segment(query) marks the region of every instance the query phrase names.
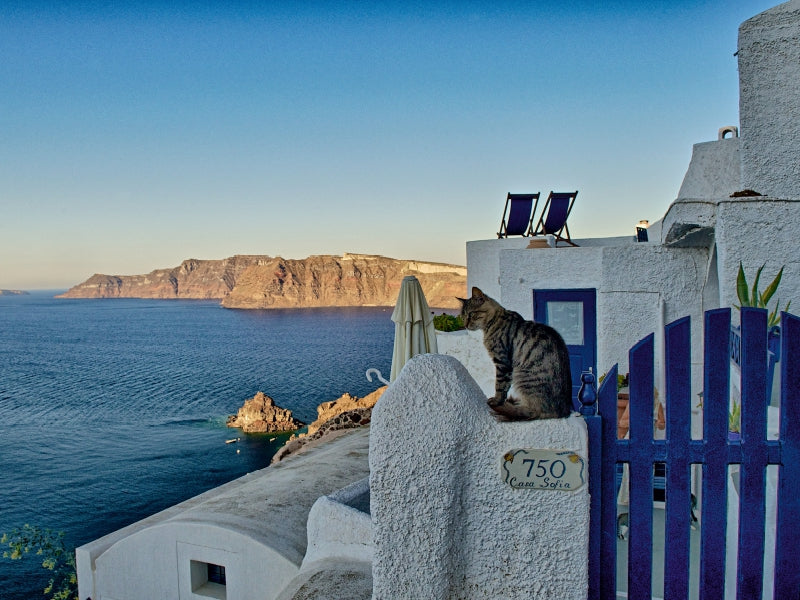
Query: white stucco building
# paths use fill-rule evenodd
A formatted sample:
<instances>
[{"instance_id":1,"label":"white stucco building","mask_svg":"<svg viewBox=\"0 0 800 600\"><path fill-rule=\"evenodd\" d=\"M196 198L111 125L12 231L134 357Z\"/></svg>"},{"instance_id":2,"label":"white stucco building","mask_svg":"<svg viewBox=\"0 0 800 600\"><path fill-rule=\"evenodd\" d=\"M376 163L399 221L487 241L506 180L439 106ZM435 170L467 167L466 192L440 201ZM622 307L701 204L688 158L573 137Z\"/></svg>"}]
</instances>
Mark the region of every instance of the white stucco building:
<instances>
[{"instance_id":1,"label":"white stucco building","mask_svg":"<svg viewBox=\"0 0 800 600\"><path fill-rule=\"evenodd\" d=\"M740 127L720 127L719 139L696 144L678 195L663 217L649 227L649 242L639 243L633 237L574 240L580 247L528 248L529 238L472 241L467 243L468 287L477 286L526 318L547 321L547 303L576 302L574 309L561 305L584 329L577 337L573 367L602 374L617 362L623 374L627 372L627 350L648 333L663 330L663 324L688 315L692 320L692 339L701 341L703 311L737 305L736 280L740 260L751 283L756 271L763 264L762 291L783 266L784 270L778 296L782 303L800 297L800 124L800 3L795 0L778 6L742 23L739 33ZM701 375L702 343L694 344L693 372ZM748 189L762 195L735 197L731 195ZM695 392L701 392L702 381L694 381ZM579 198L574 209L580 210Z\"/></svg>"},{"instance_id":2,"label":"white stucco building","mask_svg":"<svg viewBox=\"0 0 800 600\"><path fill-rule=\"evenodd\" d=\"M549 597L579 598L585 589L587 495L550 493L520 510L519 492L501 484L499 458L513 446L553 447L562 444L580 460L586 458L585 430L577 416L557 425L546 421L498 426L485 412L485 395L492 393L493 370L477 335L461 333L440 338L439 350L458 358L426 356L413 360L377 405L371 430L363 429L176 506L76 550L81 600L186 599L398 598L425 597ZM765 282L784 266L780 295L782 303L800 297L800 121L800 0L792 0L743 22L739 34L740 134L726 127L717 140L696 144L677 198L661 219L649 227L647 243L633 237L575 240L579 247L527 248L531 238L467 241L468 281L528 319L548 320L561 330L573 350L574 372L590 368L601 374L617 362L625 373L628 349L642 337L685 315L692 318L693 373L702 374L702 311L736 304L735 280L740 260L750 275L765 263ZM562 527L566 513L578 524L557 551L571 562L569 577L557 569L543 570L529 560L532 555L549 561L552 549L530 542L522 552L509 533ZM730 197L749 188L761 196ZM226 580L219 584L217 567L225 567ZM491 576L495 569L503 569L505 582ZM701 392L702 381L694 381L695 392Z\"/></svg>"}]
</instances>

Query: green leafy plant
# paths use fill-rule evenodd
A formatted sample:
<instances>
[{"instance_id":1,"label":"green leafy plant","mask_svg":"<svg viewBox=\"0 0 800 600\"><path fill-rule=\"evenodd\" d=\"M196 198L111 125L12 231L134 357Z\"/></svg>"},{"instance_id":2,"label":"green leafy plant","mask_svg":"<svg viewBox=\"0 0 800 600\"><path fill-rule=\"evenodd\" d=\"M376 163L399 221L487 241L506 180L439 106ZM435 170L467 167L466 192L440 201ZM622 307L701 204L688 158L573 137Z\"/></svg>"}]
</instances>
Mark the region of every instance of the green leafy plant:
<instances>
[{"instance_id":1,"label":"green leafy plant","mask_svg":"<svg viewBox=\"0 0 800 600\"><path fill-rule=\"evenodd\" d=\"M12 560L20 560L27 555L33 555L39 557L42 567L52 572L49 583L43 591L44 595L52 600L78 600L78 594L75 556L74 551L66 549L64 541L64 532L58 532L25 524L20 528L16 528L0 536L0 544L9 549L4 549L1 557Z\"/></svg>"},{"instance_id":2,"label":"green leafy plant","mask_svg":"<svg viewBox=\"0 0 800 600\"><path fill-rule=\"evenodd\" d=\"M741 406L739 402L734 402L733 407L729 412L729 432L740 432L741 414Z\"/></svg>"},{"instance_id":3,"label":"green leafy plant","mask_svg":"<svg viewBox=\"0 0 800 600\"><path fill-rule=\"evenodd\" d=\"M433 320L435 329L439 331L448 332L464 329L464 325L461 317L447 314L443 314L439 315L435 315Z\"/></svg>"},{"instance_id":4,"label":"green leafy plant","mask_svg":"<svg viewBox=\"0 0 800 600\"><path fill-rule=\"evenodd\" d=\"M771 283L767 287L763 292L759 292L758 287L761 275L765 265L764 263L757 271L752 287L749 289L742 263L740 262L736 285L737 293L740 304L735 308L747 307L768 308L768 304L775 293L781 281L784 267L782 267ZM780 321L780 300L777 298L774 310L768 314L768 327L773 327L778 325ZM783 310L788 311L791 303L792 302L788 302Z\"/></svg>"},{"instance_id":5,"label":"green leafy plant","mask_svg":"<svg viewBox=\"0 0 800 600\"><path fill-rule=\"evenodd\" d=\"M628 386L628 375L617 374L617 391L619 391L623 388ZM602 384L605 378L606 372L599 377L598 384Z\"/></svg>"}]
</instances>

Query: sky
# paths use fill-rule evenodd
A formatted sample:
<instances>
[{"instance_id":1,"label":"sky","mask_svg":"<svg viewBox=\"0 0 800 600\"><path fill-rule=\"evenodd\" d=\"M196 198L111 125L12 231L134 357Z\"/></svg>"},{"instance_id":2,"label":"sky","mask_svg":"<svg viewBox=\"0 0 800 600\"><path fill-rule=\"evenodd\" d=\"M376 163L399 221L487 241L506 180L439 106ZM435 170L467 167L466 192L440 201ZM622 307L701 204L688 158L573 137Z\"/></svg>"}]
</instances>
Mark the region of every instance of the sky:
<instances>
[{"instance_id":1,"label":"sky","mask_svg":"<svg viewBox=\"0 0 800 600\"><path fill-rule=\"evenodd\" d=\"M776 0L623 1L293 2L49 2L5 0L0 11L0 289L65 289L97 273L124 275L177 266L186 258L219 259L238 254L264 254L289 258L355 252L466 265L466 241L496 238L507 192L580 191L569 221L572 238L631 235L639 219L660 220L677 194L695 143L715 140L719 127L738 124L737 36L739 23L777 4Z\"/></svg>"}]
</instances>

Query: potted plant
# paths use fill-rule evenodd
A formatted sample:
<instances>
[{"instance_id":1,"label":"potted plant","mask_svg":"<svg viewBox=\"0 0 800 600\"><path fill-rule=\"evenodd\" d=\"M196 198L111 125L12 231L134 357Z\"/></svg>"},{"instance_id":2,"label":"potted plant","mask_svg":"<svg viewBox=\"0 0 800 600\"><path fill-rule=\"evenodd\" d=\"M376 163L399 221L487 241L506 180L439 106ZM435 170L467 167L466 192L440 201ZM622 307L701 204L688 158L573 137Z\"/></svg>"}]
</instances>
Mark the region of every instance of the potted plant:
<instances>
[{"instance_id":1,"label":"potted plant","mask_svg":"<svg viewBox=\"0 0 800 600\"><path fill-rule=\"evenodd\" d=\"M765 263L758 269L751 289L749 288L741 260L740 262L736 284L737 295L740 304L736 307L738 311L742 307L753 307L767 309L770 301L775 294L780 284L784 268L783 265L772 281L763 292L759 292L758 286ZM771 399L776 362L780 361L780 300L776 299L775 307L768 315L768 359L767 382L767 397ZM790 300L782 310L788 312L791 302Z\"/></svg>"},{"instance_id":2,"label":"potted plant","mask_svg":"<svg viewBox=\"0 0 800 600\"><path fill-rule=\"evenodd\" d=\"M736 306L737 310L743 307L754 307L767 309L770 300L776 292L781 280L784 268L783 266L773 280L762 293L759 293L758 287L761 274L766 264L763 264L758 270L751 290L749 289L742 263L740 262L736 285L737 293L740 304ZM772 312L768 314L768 327L771 331L779 327L780 317L780 301L777 299L775 307ZM783 310L788 311L791 303L789 301Z\"/></svg>"}]
</instances>

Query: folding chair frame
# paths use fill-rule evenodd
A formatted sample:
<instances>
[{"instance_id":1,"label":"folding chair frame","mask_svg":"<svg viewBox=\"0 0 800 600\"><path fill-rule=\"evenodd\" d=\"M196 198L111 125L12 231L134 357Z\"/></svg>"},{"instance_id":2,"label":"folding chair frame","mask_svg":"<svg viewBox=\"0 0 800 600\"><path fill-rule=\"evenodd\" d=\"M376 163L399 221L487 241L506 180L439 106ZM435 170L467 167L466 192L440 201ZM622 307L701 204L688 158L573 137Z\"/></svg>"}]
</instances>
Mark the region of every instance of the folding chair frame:
<instances>
[{"instance_id":1,"label":"folding chair frame","mask_svg":"<svg viewBox=\"0 0 800 600\"><path fill-rule=\"evenodd\" d=\"M556 242L562 241L572 246L578 247L571 239L567 223L578 192L553 192L551 191L545 203L542 213L532 234L533 236L542 235L554 235ZM559 199L566 197L570 200L563 221L560 227L551 231L546 230L545 226L551 205L551 200L555 197ZM563 231L566 235L561 235Z\"/></svg>"},{"instance_id":2,"label":"folding chair frame","mask_svg":"<svg viewBox=\"0 0 800 600\"><path fill-rule=\"evenodd\" d=\"M516 194L508 193L501 223L500 230L497 234L498 238L506 238L510 235L520 235L524 237L529 237L533 229L533 221L538 205L540 192L532 194ZM516 200L523 200L528 198L532 203L532 209L531 209L527 227L524 233L508 232L508 221L510 220L509 207L510 203L513 209L513 202Z\"/></svg>"}]
</instances>

